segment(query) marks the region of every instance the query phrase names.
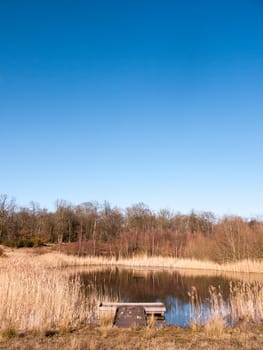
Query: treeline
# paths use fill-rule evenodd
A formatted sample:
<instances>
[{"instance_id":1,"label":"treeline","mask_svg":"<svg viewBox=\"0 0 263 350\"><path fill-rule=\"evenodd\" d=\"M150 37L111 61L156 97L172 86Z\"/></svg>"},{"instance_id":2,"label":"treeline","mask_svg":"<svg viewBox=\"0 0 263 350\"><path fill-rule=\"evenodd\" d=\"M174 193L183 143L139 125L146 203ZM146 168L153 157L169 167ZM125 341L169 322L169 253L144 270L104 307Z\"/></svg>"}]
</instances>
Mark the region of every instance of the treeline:
<instances>
[{"instance_id":1,"label":"treeline","mask_svg":"<svg viewBox=\"0 0 263 350\"><path fill-rule=\"evenodd\" d=\"M117 258L121 256L125 257L140 254L171 256L181 258L193 258L214 260L220 262L234 261L247 258L259 259L263 257L263 221L256 219L247 220L241 217L225 216L219 219L211 212L192 212L188 214L174 213L165 209L156 213L152 211L142 202L122 210L116 207L111 207L109 203L86 202L76 206L61 200L56 202L56 210L52 212L41 208L37 203L33 202L26 208L17 206L15 200L9 199L7 195L0 195L0 243L14 247L37 246L48 243L57 243L59 248L66 252L81 255L111 255Z\"/></svg>"}]
</instances>

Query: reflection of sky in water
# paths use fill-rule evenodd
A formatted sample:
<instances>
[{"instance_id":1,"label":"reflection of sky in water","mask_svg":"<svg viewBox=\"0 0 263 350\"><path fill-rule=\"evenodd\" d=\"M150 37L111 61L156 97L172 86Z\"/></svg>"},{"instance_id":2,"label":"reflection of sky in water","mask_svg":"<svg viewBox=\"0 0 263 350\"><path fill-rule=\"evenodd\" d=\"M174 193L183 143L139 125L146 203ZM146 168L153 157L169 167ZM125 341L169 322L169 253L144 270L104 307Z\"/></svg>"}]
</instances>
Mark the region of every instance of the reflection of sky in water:
<instances>
[{"instance_id":1,"label":"reflection of sky in water","mask_svg":"<svg viewBox=\"0 0 263 350\"><path fill-rule=\"evenodd\" d=\"M167 296L167 298L163 301L167 309L165 315L166 325L177 325L182 327L186 327L191 321L195 320L203 324L209 317L210 312L209 307L207 303L202 303L199 308L195 308L189 303L183 302L179 299L175 297L171 296Z\"/></svg>"},{"instance_id":2,"label":"reflection of sky in water","mask_svg":"<svg viewBox=\"0 0 263 350\"><path fill-rule=\"evenodd\" d=\"M168 296L165 301L165 303L167 310L165 314L166 323L169 325L178 325L183 327L188 325L189 324L191 317L191 307L189 303L183 303L178 300L178 298L173 298L175 297Z\"/></svg>"}]
</instances>

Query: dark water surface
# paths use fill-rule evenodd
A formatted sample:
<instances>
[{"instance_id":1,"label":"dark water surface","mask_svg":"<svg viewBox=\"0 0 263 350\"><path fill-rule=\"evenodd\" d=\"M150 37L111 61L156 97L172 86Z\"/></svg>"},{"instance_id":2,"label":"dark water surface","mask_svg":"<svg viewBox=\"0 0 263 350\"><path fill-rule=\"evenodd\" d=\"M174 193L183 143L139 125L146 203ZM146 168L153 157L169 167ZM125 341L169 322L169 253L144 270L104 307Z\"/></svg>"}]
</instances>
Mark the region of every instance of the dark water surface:
<instances>
[{"instance_id":1,"label":"dark water surface","mask_svg":"<svg viewBox=\"0 0 263 350\"><path fill-rule=\"evenodd\" d=\"M165 316L166 324L178 325L183 327L188 325L193 318L198 318L200 322L205 321L209 315L209 307L211 304L209 293L209 286L220 287L224 301L228 299L229 289L229 280L220 276L197 276L185 275L175 271L147 271L127 269L112 268L103 270L84 272L80 273L81 278L85 285L87 292L95 290L103 301L104 296L119 300L125 302L163 302L167 309ZM190 295L194 286L198 292L198 308L193 308Z\"/></svg>"}]
</instances>

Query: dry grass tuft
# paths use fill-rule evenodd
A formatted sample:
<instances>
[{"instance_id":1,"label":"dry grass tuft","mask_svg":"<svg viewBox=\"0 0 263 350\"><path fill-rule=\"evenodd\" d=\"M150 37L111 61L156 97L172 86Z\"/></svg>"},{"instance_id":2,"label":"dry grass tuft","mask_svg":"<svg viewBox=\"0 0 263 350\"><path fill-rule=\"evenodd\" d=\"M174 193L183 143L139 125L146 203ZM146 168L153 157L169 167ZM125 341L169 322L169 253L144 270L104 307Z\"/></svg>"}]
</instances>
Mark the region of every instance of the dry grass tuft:
<instances>
[{"instance_id":1,"label":"dry grass tuft","mask_svg":"<svg viewBox=\"0 0 263 350\"><path fill-rule=\"evenodd\" d=\"M192 320L189 325L188 328L193 332L197 332L201 331L202 327L200 323L199 322L199 321Z\"/></svg>"},{"instance_id":2,"label":"dry grass tuft","mask_svg":"<svg viewBox=\"0 0 263 350\"><path fill-rule=\"evenodd\" d=\"M150 329L156 329L157 325L157 321L155 316L152 314L147 321L147 328Z\"/></svg>"},{"instance_id":3,"label":"dry grass tuft","mask_svg":"<svg viewBox=\"0 0 263 350\"><path fill-rule=\"evenodd\" d=\"M216 317L215 317L211 319L205 324L204 329L207 336L212 337L216 337L218 338L225 334L226 327L227 327L226 323L223 319Z\"/></svg>"},{"instance_id":4,"label":"dry grass tuft","mask_svg":"<svg viewBox=\"0 0 263 350\"><path fill-rule=\"evenodd\" d=\"M113 325L113 321L115 313L114 311L107 311L103 312L100 312L99 315L99 323L101 327L111 328Z\"/></svg>"}]
</instances>

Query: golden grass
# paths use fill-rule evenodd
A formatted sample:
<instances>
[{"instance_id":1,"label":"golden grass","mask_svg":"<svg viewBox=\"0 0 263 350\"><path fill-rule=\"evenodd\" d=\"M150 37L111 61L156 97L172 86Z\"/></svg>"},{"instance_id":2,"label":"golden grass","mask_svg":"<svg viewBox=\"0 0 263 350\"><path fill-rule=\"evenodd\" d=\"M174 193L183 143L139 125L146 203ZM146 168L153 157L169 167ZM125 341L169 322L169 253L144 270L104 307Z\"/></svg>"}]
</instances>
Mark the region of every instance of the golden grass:
<instances>
[{"instance_id":1,"label":"golden grass","mask_svg":"<svg viewBox=\"0 0 263 350\"><path fill-rule=\"evenodd\" d=\"M57 268L80 266L125 266L135 268L144 268L179 269L207 271L213 271L221 273L223 272L246 273L263 273L263 260L244 260L231 263L220 264L210 261L204 261L193 259L179 259L171 257L165 257L157 256L153 257L145 255L136 256L129 258L121 258L117 259L114 257L97 257L91 256L83 257L79 257L71 255L67 255L56 251L51 251L44 254L40 254L36 257L33 250L25 250L21 249L13 251L9 250L5 252L6 256L14 257L15 256L17 260L24 259L26 254L27 255L34 257L35 263L41 266Z\"/></svg>"},{"instance_id":2,"label":"golden grass","mask_svg":"<svg viewBox=\"0 0 263 350\"><path fill-rule=\"evenodd\" d=\"M263 283L259 282L253 282L251 283L242 281L244 282L232 282L230 286L230 297L231 317L234 324L243 323L258 323L263 322Z\"/></svg>"},{"instance_id":3,"label":"golden grass","mask_svg":"<svg viewBox=\"0 0 263 350\"><path fill-rule=\"evenodd\" d=\"M209 291L209 311L206 316L202 314L202 304L196 288L192 287L191 291L188 293L191 307L192 317L192 321L190 325L190 329L198 329L203 323L205 328L205 329L210 336L214 335L217 336L223 332L227 325L235 327L246 327L253 324L263 324L263 282L232 281L230 284L229 298L224 301L221 291L219 287L210 286Z\"/></svg>"},{"instance_id":4,"label":"golden grass","mask_svg":"<svg viewBox=\"0 0 263 350\"><path fill-rule=\"evenodd\" d=\"M263 347L263 341L262 328L255 328L247 332L234 332L227 328L224 333L218 337L210 336L205 329L198 332L193 332L189 329L184 329L176 327L169 327L158 329L123 329L109 328L103 329L100 327L86 327L75 332L62 334L56 334L52 337L44 337L40 335L36 335L26 334L23 338L17 337L11 337L11 339L0 340L0 349L25 350L33 349L36 350L83 350L144 350L198 350L202 349L211 350L237 350L241 349L246 350L261 350Z\"/></svg>"},{"instance_id":5,"label":"golden grass","mask_svg":"<svg viewBox=\"0 0 263 350\"><path fill-rule=\"evenodd\" d=\"M87 324L93 316L94 308L98 302L96 295L92 295L87 299L81 289L81 283L79 279L70 280L68 276L55 269L52 270L44 268L27 257L23 261L20 259L13 258L11 259L1 259L0 282L0 330L6 333L9 329L22 330L39 330L55 328L66 329L77 327L83 324Z\"/></svg>"},{"instance_id":6,"label":"golden grass","mask_svg":"<svg viewBox=\"0 0 263 350\"><path fill-rule=\"evenodd\" d=\"M111 260L111 263L121 265L136 267L152 267L182 269L212 270L222 272L242 272L251 273L249 272L263 273L263 261L243 260L238 262L232 263L220 264L210 261L202 261L194 259L181 259L165 257L155 257L141 256L137 256L129 259L120 259L116 262Z\"/></svg>"}]
</instances>

